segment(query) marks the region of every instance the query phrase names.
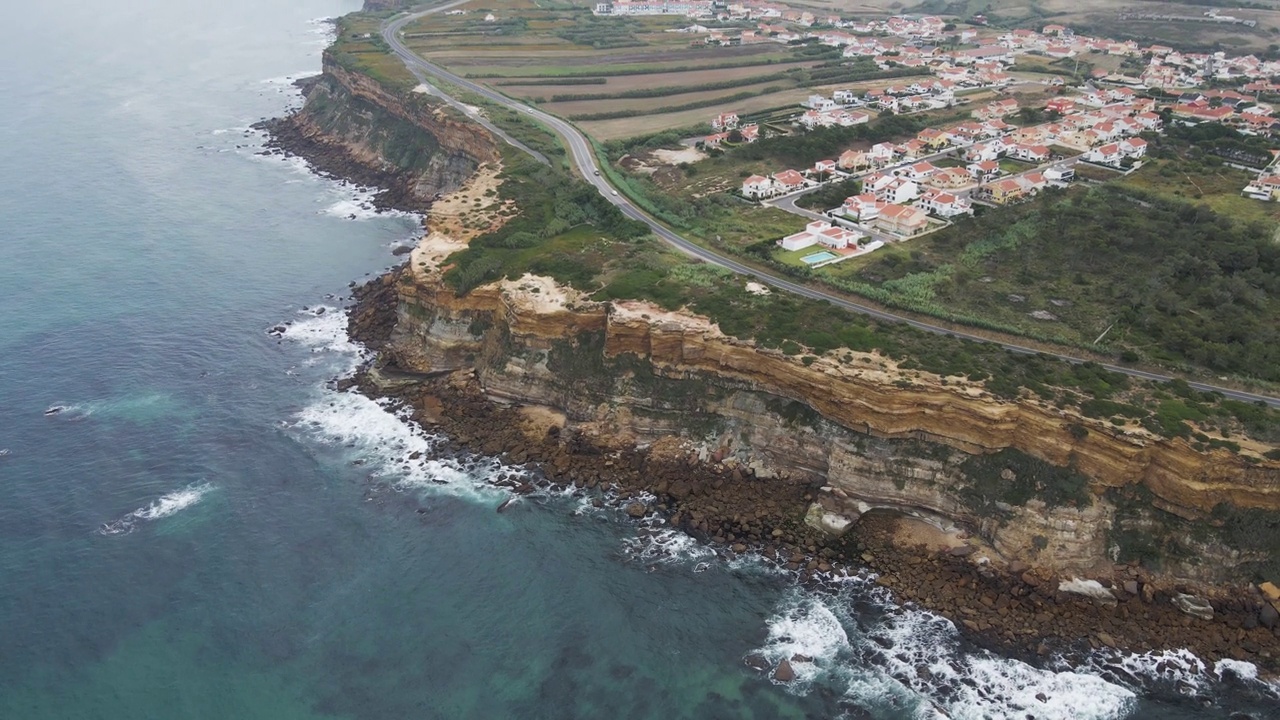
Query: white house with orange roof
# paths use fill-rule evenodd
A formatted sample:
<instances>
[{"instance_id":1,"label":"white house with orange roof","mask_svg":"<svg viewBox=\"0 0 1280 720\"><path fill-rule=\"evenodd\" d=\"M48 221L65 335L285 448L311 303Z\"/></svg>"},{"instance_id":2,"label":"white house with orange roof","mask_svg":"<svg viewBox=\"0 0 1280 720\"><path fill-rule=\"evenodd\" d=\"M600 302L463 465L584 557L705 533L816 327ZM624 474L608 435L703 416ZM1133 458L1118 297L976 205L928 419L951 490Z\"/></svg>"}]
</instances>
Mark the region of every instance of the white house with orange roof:
<instances>
[{"instance_id":1,"label":"white house with orange roof","mask_svg":"<svg viewBox=\"0 0 1280 720\"><path fill-rule=\"evenodd\" d=\"M1019 111L1019 105L1016 99L1012 98L1007 98L992 102L971 112L974 117L979 120L987 120L1004 117Z\"/></svg>"},{"instance_id":2,"label":"white house with orange roof","mask_svg":"<svg viewBox=\"0 0 1280 720\"><path fill-rule=\"evenodd\" d=\"M1146 141L1140 138L1129 138L1117 142L1104 144L1092 149L1085 155L1085 159L1090 162L1118 167L1126 157L1136 159L1145 155L1147 147Z\"/></svg>"},{"instance_id":3,"label":"white house with orange roof","mask_svg":"<svg viewBox=\"0 0 1280 720\"><path fill-rule=\"evenodd\" d=\"M1125 138L1119 142L1120 149L1126 158L1139 159L1145 155L1148 148L1148 144L1146 140L1138 137Z\"/></svg>"},{"instance_id":4,"label":"white house with orange roof","mask_svg":"<svg viewBox=\"0 0 1280 720\"><path fill-rule=\"evenodd\" d=\"M799 190L811 184L801 173L793 169L788 169L773 175L774 184L778 187L780 194L785 194Z\"/></svg>"},{"instance_id":5,"label":"white house with orange roof","mask_svg":"<svg viewBox=\"0 0 1280 720\"><path fill-rule=\"evenodd\" d=\"M1006 148L1004 143L998 139L986 142L975 144L965 149L964 154L965 159L972 162L995 161L1005 153Z\"/></svg>"},{"instance_id":6,"label":"white house with orange roof","mask_svg":"<svg viewBox=\"0 0 1280 720\"><path fill-rule=\"evenodd\" d=\"M752 175L744 180L741 189L743 196L752 199L759 199L773 196L779 191L773 179L759 175Z\"/></svg>"},{"instance_id":7,"label":"white house with orange roof","mask_svg":"<svg viewBox=\"0 0 1280 720\"><path fill-rule=\"evenodd\" d=\"M999 177L1002 173L999 163L993 159L970 163L966 168L973 179L980 183L984 183L989 182Z\"/></svg>"},{"instance_id":8,"label":"white house with orange roof","mask_svg":"<svg viewBox=\"0 0 1280 720\"><path fill-rule=\"evenodd\" d=\"M1041 145L1037 145L1020 143L1014 145L1008 149L1008 154L1011 156L1021 160L1038 163L1046 162L1050 159L1051 153L1048 147Z\"/></svg>"},{"instance_id":9,"label":"white house with orange roof","mask_svg":"<svg viewBox=\"0 0 1280 720\"><path fill-rule=\"evenodd\" d=\"M973 214L972 203L967 199L952 193L940 190L932 190L925 193L918 202L917 206L934 215L944 218L950 218L965 214Z\"/></svg>"},{"instance_id":10,"label":"white house with orange roof","mask_svg":"<svg viewBox=\"0 0 1280 720\"><path fill-rule=\"evenodd\" d=\"M823 125L824 114L819 111L814 109L810 109L801 114L797 121L807 129L813 129Z\"/></svg>"},{"instance_id":11,"label":"white house with orange roof","mask_svg":"<svg viewBox=\"0 0 1280 720\"><path fill-rule=\"evenodd\" d=\"M830 159L824 159L816 162L811 170L811 174L821 177L825 176L828 177L836 171L837 167L837 161Z\"/></svg>"},{"instance_id":12,"label":"white house with orange roof","mask_svg":"<svg viewBox=\"0 0 1280 720\"><path fill-rule=\"evenodd\" d=\"M863 190L874 194L878 199L893 203L904 203L918 198L920 190L918 183L908 178L894 176L881 172L866 176L863 180Z\"/></svg>"},{"instance_id":13,"label":"white house with orange roof","mask_svg":"<svg viewBox=\"0 0 1280 720\"><path fill-rule=\"evenodd\" d=\"M1137 113L1133 118L1144 131L1156 131L1165 125L1165 120L1155 113L1151 113Z\"/></svg>"},{"instance_id":14,"label":"white house with orange roof","mask_svg":"<svg viewBox=\"0 0 1280 720\"><path fill-rule=\"evenodd\" d=\"M927 179L941 169L926 161L921 161L895 171L898 175L907 177L918 182Z\"/></svg>"},{"instance_id":15,"label":"white house with orange roof","mask_svg":"<svg viewBox=\"0 0 1280 720\"><path fill-rule=\"evenodd\" d=\"M876 165L883 165L894 161L905 152L893 143L883 142L873 145L867 152L868 155Z\"/></svg>"},{"instance_id":16,"label":"white house with orange roof","mask_svg":"<svg viewBox=\"0 0 1280 720\"><path fill-rule=\"evenodd\" d=\"M881 200L874 194L869 192L846 198L840 211L845 215L853 219L863 222L870 222L876 219L881 209L889 204L885 201Z\"/></svg>"}]
</instances>

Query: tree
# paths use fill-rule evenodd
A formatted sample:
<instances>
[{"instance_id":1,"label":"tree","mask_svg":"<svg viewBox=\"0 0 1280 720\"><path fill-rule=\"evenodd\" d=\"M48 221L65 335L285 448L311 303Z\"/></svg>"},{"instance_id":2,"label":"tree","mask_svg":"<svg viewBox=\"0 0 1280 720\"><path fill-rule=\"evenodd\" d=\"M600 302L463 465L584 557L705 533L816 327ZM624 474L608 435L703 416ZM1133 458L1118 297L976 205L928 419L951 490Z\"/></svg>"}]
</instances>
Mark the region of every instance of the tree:
<instances>
[{"instance_id":1,"label":"tree","mask_svg":"<svg viewBox=\"0 0 1280 720\"><path fill-rule=\"evenodd\" d=\"M727 137L728 140L733 143L741 143L744 141L744 137L740 130L735 128L730 131Z\"/></svg>"},{"instance_id":2,"label":"tree","mask_svg":"<svg viewBox=\"0 0 1280 720\"><path fill-rule=\"evenodd\" d=\"M1034 124L1042 121L1043 117L1043 113L1041 109L1029 107L1024 107L1018 110L1018 116L1021 122L1025 124Z\"/></svg>"}]
</instances>

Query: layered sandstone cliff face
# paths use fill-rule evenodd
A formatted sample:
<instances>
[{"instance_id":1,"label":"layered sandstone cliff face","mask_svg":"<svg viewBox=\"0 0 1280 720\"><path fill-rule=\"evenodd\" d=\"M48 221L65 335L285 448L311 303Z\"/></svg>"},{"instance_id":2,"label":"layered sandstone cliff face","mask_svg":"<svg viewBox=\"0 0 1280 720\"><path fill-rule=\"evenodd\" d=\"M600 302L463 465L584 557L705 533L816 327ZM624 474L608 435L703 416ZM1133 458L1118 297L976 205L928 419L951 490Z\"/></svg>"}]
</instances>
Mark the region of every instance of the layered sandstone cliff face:
<instances>
[{"instance_id":1,"label":"layered sandstone cliff face","mask_svg":"<svg viewBox=\"0 0 1280 720\"><path fill-rule=\"evenodd\" d=\"M1280 466L1273 462L1250 463L1227 451L1198 452L1182 440L1158 438L1136 428L1127 431L1034 401L1004 402L966 380L898 370L892 361L874 354L836 352L805 365L801 359L723 335L708 319L636 302L598 303L538 276L488 285L459 298L441 282L441 264L457 243L437 232L423 243L397 281L398 317L384 356L408 370L474 369L485 390L495 399L554 407L566 414L571 424L617 443L649 443L665 436L682 436L703 447L703 455L751 469L759 477L805 478L823 486L810 517L836 533L871 508L891 508L975 533L986 541L993 562L1023 560L1062 573L1099 571L1125 552L1125 533L1116 532L1115 488L1144 487L1150 506L1125 508L1129 531L1153 514L1196 524L1195 539L1168 537L1188 550L1159 560L1165 576L1208 582L1247 580L1260 558L1217 537L1207 516L1217 505L1280 512Z\"/></svg>"},{"instance_id":2,"label":"layered sandstone cliff face","mask_svg":"<svg viewBox=\"0 0 1280 720\"><path fill-rule=\"evenodd\" d=\"M268 125L276 145L307 158L317 169L362 184L384 188L380 204L406 210L425 211L438 195L460 187L482 164L498 161L499 150L489 133L424 93L392 91L369 77L348 71L326 54L322 74L306 86L306 103L300 111Z\"/></svg>"}]
</instances>

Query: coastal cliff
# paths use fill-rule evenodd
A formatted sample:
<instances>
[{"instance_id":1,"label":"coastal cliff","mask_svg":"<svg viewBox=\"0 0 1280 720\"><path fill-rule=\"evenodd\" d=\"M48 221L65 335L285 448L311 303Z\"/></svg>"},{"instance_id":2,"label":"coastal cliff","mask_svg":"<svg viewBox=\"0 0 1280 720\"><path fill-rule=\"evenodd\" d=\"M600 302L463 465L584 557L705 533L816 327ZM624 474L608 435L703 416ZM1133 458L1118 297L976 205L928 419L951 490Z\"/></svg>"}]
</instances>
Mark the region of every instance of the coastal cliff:
<instances>
[{"instance_id":1,"label":"coastal cliff","mask_svg":"<svg viewBox=\"0 0 1280 720\"><path fill-rule=\"evenodd\" d=\"M940 527L960 526L975 531L1000 561L1024 561L1060 574L1104 571L1130 552L1126 532L1160 515L1200 527L1194 550L1153 559L1168 579L1217 583L1250 580L1265 557L1213 535L1214 508L1280 512L1280 466L1223 450L1198 451L1183 439L1158 437L1139 428L1123 428L1027 398L1012 402L996 398L975 383L897 368L892 360L874 353L835 352L808 360L726 336L708 319L633 301L597 302L536 276L482 286L460 298L441 281L439 243L425 242L396 281L396 319L382 352L389 363L412 372L471 369L487 394L503 401L547 406L565 414L569 426L617 442L643 446L672 436L685 438L697 452L764 477L793 478L818 487L819 523L836 534L871 509L893 509L928 519ZM1122 501L1134 489L1148 500L1144 509Z\"/></svg>"},{"instance_id":2,"label":"coastal cliff","mask_svg":"<svg viewBox=\"0 0 1280 720\"><path fill-rule=\"evenodd\" d=\"M734 554L754 549L807 581L868 566L895 592L951 618L990 646L1041 658L1051 650L1042 639L1137 649L1189 647L1209 657L1249 657L1274 671L1280 615L1250 584L1280 572L1275 525L1280 515L1280 464L1247 447L1240 453L1159 435L1139 423L1091 418L1025 393L1019 398L998 397L980 382L913 369L880 352L789 353L726 334L706 316L633 300L599 301L546 277L526 274L456 292L445 279L455 253L528 210L501 194L503 157L490 135L419 92L394 90L327 57L323 74L308 87L305 107L271 128L279 146L306 156L321 170L386 190L382 205L428 211L429 232L402 267L359 289L349 317L352 336L377 351L377 366L354 380L363 392L397 398L419 423L437 427L460 447L535 467L547 482L607 491L635 518L660 513L666 522ZM1093 598L1063 590L1083 581ZM528 482L509 479L515 492L528 492Z\"/></svg>"},{"instance_id":3,"label":"coastal cliff","mask_svg":"<svg viewBox=\"0 0 1280 720\"><path fill-rule=\"evenodd\" d=\"M456 189L482 164L498 160L498 148L490 134L423 92L390 88L364 74L353 72L335 60L332 51L326 51L322 74L303 83L305 103L296 113L261 125L270 133L269 147L303 157L319 172L380 190L375 200L379 207L424 212L438 195Z\"/></svg>"}]
</instances>

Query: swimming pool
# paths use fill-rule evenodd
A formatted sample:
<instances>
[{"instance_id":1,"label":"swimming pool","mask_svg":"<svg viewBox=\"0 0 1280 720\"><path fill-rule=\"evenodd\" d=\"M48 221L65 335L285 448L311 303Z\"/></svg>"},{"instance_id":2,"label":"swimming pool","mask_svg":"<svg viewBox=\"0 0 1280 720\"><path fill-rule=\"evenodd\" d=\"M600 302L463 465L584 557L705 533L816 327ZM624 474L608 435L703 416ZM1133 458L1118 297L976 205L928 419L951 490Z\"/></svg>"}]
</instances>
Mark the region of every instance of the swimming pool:
<instances>
[{"instance_id":1,"label":"swimming pool","mask_svg":"<svg viewBox=\"0 0 1280 720\"><path fill-rule=\"evenodd\" d=\"M805 264L812 265L836 258L836 255L827 251L823 251L800 258Z\"/></svg>"}]
</instances>

